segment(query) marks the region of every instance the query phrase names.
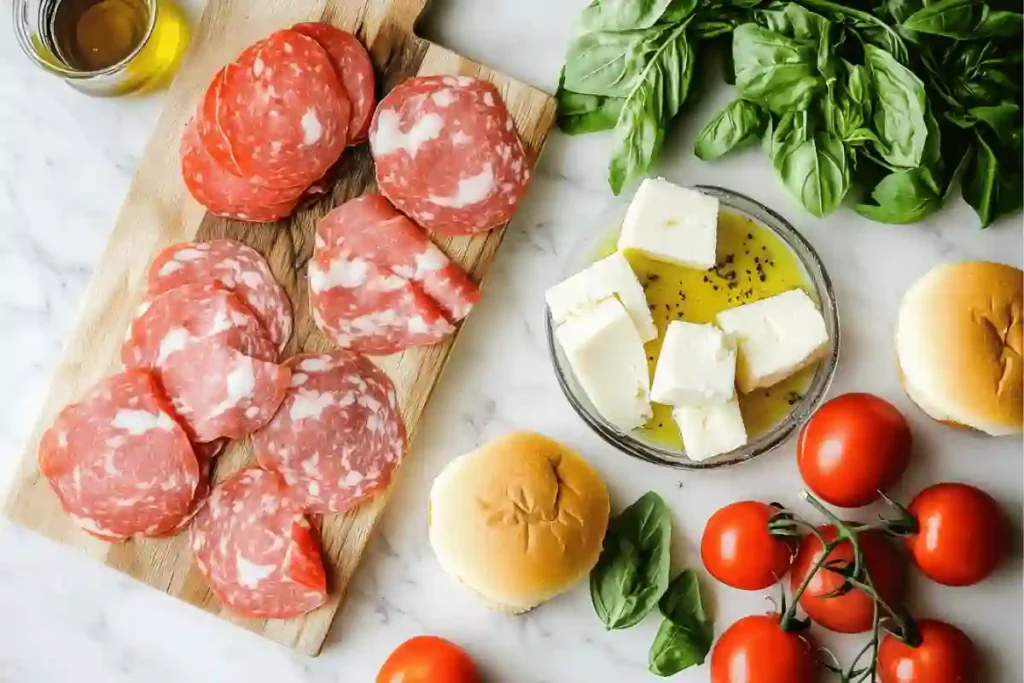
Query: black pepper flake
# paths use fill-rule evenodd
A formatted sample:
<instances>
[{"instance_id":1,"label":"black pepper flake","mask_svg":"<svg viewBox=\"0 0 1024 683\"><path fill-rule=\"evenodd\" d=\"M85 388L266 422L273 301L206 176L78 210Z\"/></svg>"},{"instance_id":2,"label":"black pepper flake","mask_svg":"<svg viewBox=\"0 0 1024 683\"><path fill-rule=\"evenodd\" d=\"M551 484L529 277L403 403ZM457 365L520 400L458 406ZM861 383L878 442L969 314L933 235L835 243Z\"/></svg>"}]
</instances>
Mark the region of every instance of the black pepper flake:
<instances>
[{"instance_id":1,"label":"black pepper flake","mask_svg":"<svg viewBox=\"0 0 1024 683\"><path fill-rule=\"evenodd\" d=\"M730 282L728 285L729 290L730 289L734 289L738 287L738 283L734 282Z\"/></svg>"},{"instance_id":2,"label":"black pepper flake","mask_svg":"<svg viewBox=\"0 0 1024 683\"><path fill-rule=\"evenodd\" d=\"M763 250L761 251L767 251L767 250L766 246L762 245L761 249Z\"/></svg>"},{"instance_id":3,"label":"black pepper flake","mask_svg":"<svg viewBox=\"0 0 1024 683\"><path fill-rule=\"evenodd\" d=\"M654 361L654 357L652 356L648 356L647 359L649 361Z\"/></svg>"},{"instance_id":4,"label":"black pepper flake","mask_svg":"<svg viewBox=\"0 0 1024 683\"><path fill-rule=\"evenodd\" d=\"M661 428L664 426L663 423L658 423L658 427Z\"/></svg>"},{"instance_id":5,"label":"black pepper flake","mask_svg":"<svg viewBox=\"0 0 1024 683\"><path fill-rule=\"evenodd\" d=\"M713 285L713 290L715 291L719 291L719 289L718 285Z\"/></svg>"},{"instance_id":6,"label":"black pepper flake","mask_svg":"<svg viewBox=\"0 0 1024 683\"><path fill-rule=\"evenodd\" d=\"M657 282L660 278L660 276L656 274L650 274L648 277L649 282Z\"/></svg>"},{"instance_id":7,"label":"black pepper flake","mask_svg":"<svg viewBox=\"0 0 1024 683\"><path fill-rule=\"evenodd\" d=\"M734 261L734 255L730 253L726 255L725 259L725 263L728 264L732 264Z\"/></svg>"},{"instance_id":8,"label":"black pepper flake","mask_svg":"<svg viewBox=\"0 0 1024 683\"><path fill-rule=\"evenodd\" d=\"M755 256L754 259L755 264L761 263L760 262L760 258Z\"/></svg>"},{"instance_id":9,"label":"black pepper flake","mask_svg":"<svg viewBox=\"0 0 1024 683\"><path fill-rule=\"evenodd\" d=\"M748 276L751 275L751 270L747 269L745 271Z\"/></svg>"},{"instance_id":10,"label":"black pepper flake","mask_svg":"<svg viewBox=\"0 0 1024 683\"><path fill-rule=\"evenodd\" d=\"M762 275L760 275L759 279L761 282L765 282L767 278L766 277L763 273Z\"/></svg>"},{"instance_id":11,"label":"black pepper flake","mask_svg":"<svg viewBox=\"0 0 1024 683\"><path fill-rule=\"evenodd\" d=\"M703 282L708 283L710 282L710 280L706 274L703 278Z\"/></svg>"},{"instance_id":12,"label":"black pepper flake","mask_svg":"<svg viewBox=\"0 0 1024 683\"><path fill-rule=\"evenodd\" d=\"M752 241L753 237L752 233L747 233L747 239Z\"/></svg>"}]
</instances>

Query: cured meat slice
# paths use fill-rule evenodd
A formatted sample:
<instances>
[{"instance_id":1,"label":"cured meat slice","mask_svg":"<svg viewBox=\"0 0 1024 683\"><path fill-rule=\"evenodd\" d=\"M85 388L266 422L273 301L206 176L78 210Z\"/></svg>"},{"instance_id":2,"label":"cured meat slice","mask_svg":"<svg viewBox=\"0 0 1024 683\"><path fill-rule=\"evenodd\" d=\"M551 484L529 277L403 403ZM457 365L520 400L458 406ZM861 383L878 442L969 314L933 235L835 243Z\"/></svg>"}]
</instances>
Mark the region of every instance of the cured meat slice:
<instances>
[{"instance_id":1,"label":"cured meat slice","mask_svg":"<svg viewBox=\"0 0 1024 683\"><path fill-rule=\"evenodd\" d=\"M196 119L190 119L183 131L181 141L181 169L184 182L191 195L212 214L256 222L273 222L289 215L295 208L304 191L303 188L273 189L252 182L231 172L215 161L201 142Z\"/></svg>"},{"instance_id":2,"label":"cured meat slice","mask_svg":"<svg viewBox=\"0 0 1024 683\"><path fill-rule=\"evenodd\" d=\"M327 53L348 96L352 110L348 133L348 144L350 145L367 140L372 115L376 104L375 79L373 64L367 51L360 41L352 34L325 23L299 23L291 29L315 39Z\"/></svg>"},{"instance_id":3,"label":"cured meat slice","mask_svg":"<svg viewBox=\"0 0 1024 683\"><path fill-rule=\"evenodd\" d=\"M465 317L480 298L480 293L475 283L432 242L423 230L395 209L385 197L378 195L365 195L345 203L331 211L318 222L317 235L329 248L340 248L362 256L404 278L418 283L426 294L433 298L444 310L449 320L458 321Z\"/></svg>"},{"instance_id":4,"label":"cured meat slice","mask_svg":"<svg viewBox=\"0 0 1024 683\"><path fill-rule=\"evenodd\" d=\"M225 68L223 79L215 98L215 118L204 127L203 141L214 158L228 169L258 185L283 188L304 188L319 178L335 163L346 146L351 109L347 95L326 52L316 40L291 30L280 30L244 50L233 64ZM209 134L219 129L219 136Z\"/></svg>"},{"instance_id":5,"label":"cured meat slice","mask_svg":"<svg viewBox=\"0 0 1024 683\"><path fill-rule=\"evenodd\" d=\"M216 281L237 295L259 320L270 339L282 351L292 333L292 311L289 299L274 277L267 263L261 255L253 249L237 241L222 239L205 242L184 242L167 247L153 260L147 275L148 296L154 296L186 284Z\"/></svg>"},{"instance_id":6,"label":"cured meat slice","mask_svg":"<svg viewBox=\"0 0 1024 683\"><path fill-rule=\"evenodd\" d=\"M137 534L159 535L176 526L188 513L200 480L199 466L185 430L178 421L154 374L146 369L130 369L102 380L77 401L65 407L43 437L38 451L40 471L49 481L65 510L76 524L91 534L108 541L120 541Z\"/></svg>"},{"instance_id":7,"label":"cured meat slice","mask_svg":"<svg viewBox=\"0 0 1024 683\"><path fill-rule=\"evenodd\" d=\"M320 355L298 355L286 361L292 371L291 389L274 418L252 437L259 465L281 472L292 498L307 511L322 513L345 511L387 488L406 450L406 430L399 411L394 388L388 376L367 358L357 353L342 350Z\"/></svg>"},{"instance_id":8,"label":"cured meat slice","mask_svg":"<svg viewBox=\"0 0 1024 683\"><path fill-rule=\"evenodd\" d=\"M258 468L245 468L214 487L206 505L197 514L190 528L191 547L198 567L224 607L239 616L251 618L292 618L316 609L326 601L326 578L318 542L305 515L287 503L285 485L279 474Z\"/></svg>"},{"instance_id":9,"label":"cured meat slice","mask_svg":"<svg viewBox=\"0 0 1024 683\"><path fill-rule=\"evenodd\" d=\"M508 222L527 186L530 170L526 151L497 89L491 83L463 76L428 76L412 78L395 87L380 103L373 117L369 139L376 166L376 176L381 192L401 211L426 228L452 234L468 234L491 229Z\"/></svg>"},{"instance_id":10,"label":"cured meat slice","mask_svg":"<svg viewBox=\"0 0 1024 683\"><path fill-rule=\"evenodd\" d=\"M271 419L289 386L290 372L287 367L275 364L277 349L265 336L257 319L235 294L215 282L186 284L154 297L132 324L129 338L122 347L122 359L128 367L150 367L156 370L177 414L186 422L195 441L206 442L222 437L243 438Z\"/></svg>"},{"instance_id":11,"label":"cured meat slice","mask_svg":"<svg viewBox=\"0 0 1024 683\"><path fill-rule=\"evenodd\" d=\"M324 246L316 249L308 268L310 304L314 322L339 346L371 354L391 354L412 346L432 344L451 334L455 330L435 302L415 284L387 271L368 260L343 250Z\"/></svg>"},{"instance_id":12,"label":"cured meat slice","mask_svg":"<svg viewBox=\"0 0 1024 683\"><path fill-rule=\"evenodd\" d=\"M195 451L199 469L199 480L190 505L185 515L172 527L149 535L150 537L163 538L176 536L182 532L190 523L194 517L206 502L210 494L213 463L213 457L205 457L205 453L201 454L206 444L195 444Z\"/></svg>"}]
</instances>

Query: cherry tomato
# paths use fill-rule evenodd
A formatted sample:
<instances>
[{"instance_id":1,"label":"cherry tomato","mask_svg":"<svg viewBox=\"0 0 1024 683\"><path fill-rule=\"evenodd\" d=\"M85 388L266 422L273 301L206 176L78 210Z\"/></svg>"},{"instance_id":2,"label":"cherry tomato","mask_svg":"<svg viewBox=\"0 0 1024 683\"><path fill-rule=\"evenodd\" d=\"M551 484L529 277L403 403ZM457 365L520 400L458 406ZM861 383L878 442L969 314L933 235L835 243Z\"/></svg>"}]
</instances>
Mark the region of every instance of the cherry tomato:
<instances>
[{"instance_id":1,"label":"cherry tomato","mask_svg":"<svg viewBox=\"0 0 1024 683\"><path fill-rule=\"evenodd\" d=\"M442 638L433 636L417 636L406 641L393 651L378 673L376 683L480 683L480 677L472 660L461 648Z\"/></svg>"},{"instance_id":2,"label":"cherry tomato","mask_svg":"<svg viewBox=\"0 0 1024 683\"><path fill-rule=\"evenodd\" d=\"M819 677L814 645L800 633L785 631L780 627L780 614L750 615L737 621L724 632L715 645L710 658L711 683L813 683Z\"/></svg>"},{"instance_id":3,"label":"cherry tomato","mask_svg":"<svg viewBox=\"0 0 1024 683\"><path fill-rule=\"evenodd\" d=\"M969 683L978 680L979 676L976 655L972 641L961 631L952 625L936 620L919 620L918 625L921 641L917 647L911 647L894 636L888 635L881 641L878 657L880 683Z\"/></svg>"},{"instance_id":4,"label":"cherry tomato","mask_svg":"<svg viewBox=\"0 0 1024 683\"><path fill-rule=\"evenodd\" d=\"M857 588L838 596L826 597L838 590L845 583L842 575L823 567L815 573L798 602L811 619L827 629L843 633L859 633L869 630L873 624L874 606L872 598ZM862 555L876 592L889 605L894 607L903 594L904 571L896 550L880 532L869 531L859 534L858 541ZM824 548L817 536L810 534L802 539L791 573L791 589L796 593L820 558ZM853 548L849 541L843 541L829 555L827 561L842 560L852 563L854 557ZM833 525L818 527L818 531L827 543L837 539L837 531Z\"/></svg>"},{"instance_id":5,"label":"cherry tomato","mask_svg":"<svg viewBox=\"0 0 1024 683\"><path fill-rule=\"evenodd\" d=\"M770 534L768 530L768 523L775 510L770 505L755 501L742 501L723 507L712 515L705 528L701 542L701 557L705 567L711 575L724 584L743 590L759 590L771 586L781 580L789 570L792 563L793 549L789 543Z\"/></svg>"},{"instance_id":6,"label":"cherry tomato","mask_svg":"<svg viewBox=\"0 0 1024 683\"><path fill-rule=\"evenodd\" d=\"M918 521L920 533L907 539L906 544L914 563L926 576L939 583L952 586L966 586L978 583L986 578L995 570L1007 551L1007 541L1011 533L1008 522L996 502L986 493L969 485L957 483L941 483L921 491L910 504L909 511Z\"/></svg>"},{"instance_id":7,"label":"cherry tomato","mask_svg":"<svg viewBox=\"0 0 1024 683\"><path fill-rule=\"evenodd\" d=\"M907 466L911 450L912 438L906 419L892 404L872 394L851 393L836 397L823 405L801 429L797 446L798 467L804 481L814 494L836 507L851 508L867 505L878 498L878 492L886 490L898 480Z\"/></svg>"}]
</instances>

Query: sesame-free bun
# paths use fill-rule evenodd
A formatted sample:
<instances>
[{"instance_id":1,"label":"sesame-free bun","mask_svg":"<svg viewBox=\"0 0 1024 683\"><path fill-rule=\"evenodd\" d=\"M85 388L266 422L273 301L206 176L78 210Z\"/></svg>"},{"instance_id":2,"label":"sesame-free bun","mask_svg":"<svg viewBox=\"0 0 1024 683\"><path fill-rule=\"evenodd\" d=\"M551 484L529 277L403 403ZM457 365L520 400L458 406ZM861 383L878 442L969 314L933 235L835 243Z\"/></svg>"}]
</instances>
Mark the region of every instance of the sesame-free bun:
<instances>
[{"instance_id":1,"label":"sesame-free bun","mask_svg":"<svg viewBox=\"0 0 1024 683\"><path fill-rule=\"evenodd\" d=\"M430 492L428 518L430 543L443 569L498 610L512 614L524 612L571 588L587 575L597 561L607 527L610 507L607 489L597 472L577 454L555 441L536 433L514 432L490 442L472 452L452 460L436 478Z\"/></svg>"},{"instance_id":2,"label":"sesame-free bun","mask_svg":"<svg viewBox=\"0 0 1024 683\"><path fill-rule=\"evenodd\" d=\"M912 401L934 419L950 424L972 428L995 436L1021 433L1024 420L1024 406L1022 402L1022 310L1024 295L1024 272L1011 266L985 262L966 262L938 266L921 278L904 295L898 314L895 339L902 384Z\"/></svg>"}]
</instances>

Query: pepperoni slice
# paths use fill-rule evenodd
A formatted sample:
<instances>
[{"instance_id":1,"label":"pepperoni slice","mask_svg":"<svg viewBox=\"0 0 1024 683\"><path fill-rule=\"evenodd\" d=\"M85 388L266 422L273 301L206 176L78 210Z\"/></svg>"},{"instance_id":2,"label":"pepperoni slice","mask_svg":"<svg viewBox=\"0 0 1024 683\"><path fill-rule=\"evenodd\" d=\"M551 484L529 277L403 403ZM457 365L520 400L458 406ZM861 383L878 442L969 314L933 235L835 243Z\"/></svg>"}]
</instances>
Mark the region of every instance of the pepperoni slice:
<instances>
[{"instance_id":1,"label":"pepperoni slice","mask_svg":"<svg viewBox=\"0 0 1024 683\"><path fill-rule=\"evenodd\" d=\"M280 472L297 504L311 513L343 512L387 488L406 450L406 430L399 411L394 387L386 374L364 356L350 351L339 350L327 354L294 356L287 363L292 371L291 389L274 418L252 436L259 465Z\"/></svg>"},{"instance_id":2,"label":"pepperoni slice","mask_svg":"<svg viewBox=\"0 0 1024 683\"><path fill-rule=\"evenodd\" d=\"M220 130L230 155L218 154L216 144L209 149L216 159L252 182L269 187L287 188L306 187L322 176L335 163L346 146L351 110L349 100L326 52L316 40L291 30L282 30L274 33L243 51L233 65L225 68L223 82L217 94L214 124L207 127Z\"/></svg>"},{"instance_id":3,"label":"pepperoni slice","mask_svg":"<svg viewBox=\"0 0 1024 683\"><path fill-rule=\"evenodd\" d=\"M451 321L458 321L465 317L480 298L480 293L475 283L432 242L423 230L395 209L382 195L365 195L342 204L326 215L318 222L317 233L324 244L360 255L401 277L418 283L426 294L436 300Z\"/></svg>"},{"instance_id":4,"label":"pepperoni slice","mask_svg":"<svg viewBox=\"0 0 1024 683\"><path fill-rule=\"evenodd\" d=\"M91 534L108 541L119 541L138 534L156 536L176 527L188 513L200 480L199 466L185 430L178 421L154 374L144 369L130 369L102 380L77 401L65 407L42 438L38 454L41 472L49 481L64 508L76 524Z\"/></svg>"},{"instance_id":5,"label":"pepperoni slice","mask_svg":"<svg viewBox=\"0 0 1024 683\"><path fill-rule=\"evenodd\" d=\"M348 145L355 144L367 140L371 120L376 103L374 67L369 54L358 38L352 34L325 23L299 23L290 29L315 39L327 53L342 83L352 107L351 119L348 132Z\"/></svg>"},{"instance_id":6,"label":"pepperoni slice","mask_svg":"<svg viewBox=\"0 0 1024 683\"><path fill-rule=\"evenodd\" d=\"M252 618L293 618L317 608L326 601L326 578L318 542L305 515L286 503L286 488L279 474L256 468L246 468L235 473L214 488L206 504L195 517L190 530L191 545L197 565L223 606L238 616Z\"/></svg>"},{"instance_id":7,"label":"pepperoni slice","mask_svg":"<svg viewBox=\"0 0 1024 683\"><path fill-rule=\"evenodd\" d=\"M428 76L411 78L397 86L380 103L372 120L369 141L376 164L376 176L381 192L400 210L425 228L451 234L469 234L494 228L510 220L530 178L530 170L526 151L497 89L488 82L461 76Z\"/></svg>"},{"instance_id":8,"label":"pepperoni slice","mask_svg":"<svg viewBox=\"0 0 1024 683\"><path fill-rule=\"evenodd\" d=\"M262 256L252 248L237 241L223 239L206 242L184 242L165 248L151 263L147 279L148 295L152 297L186 284L216 281L237 295L259 320L267 335L279 350L283 350L292 333L292 311L289 299L274 277L269 266Z\"/></svg>"},{"instance_id":9,"label":"pepperoni slice","mask_svg":"<svg viewBox=\"0 0 1024 683\"><path fill-rule=\"evenodd\" d=\"M383 355L397 352L412 346L431 344L443 339L455 330L436 303L415 284L387 271L368 260L341 249L318 245L308 268L310 303L314 321L338 346L366 353Z\"/></svg>"}]
</instances>

